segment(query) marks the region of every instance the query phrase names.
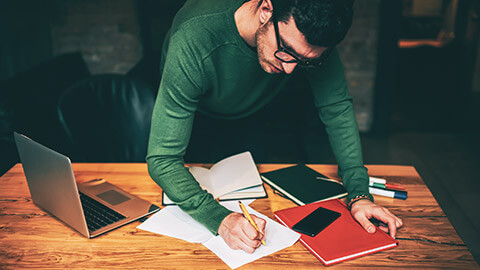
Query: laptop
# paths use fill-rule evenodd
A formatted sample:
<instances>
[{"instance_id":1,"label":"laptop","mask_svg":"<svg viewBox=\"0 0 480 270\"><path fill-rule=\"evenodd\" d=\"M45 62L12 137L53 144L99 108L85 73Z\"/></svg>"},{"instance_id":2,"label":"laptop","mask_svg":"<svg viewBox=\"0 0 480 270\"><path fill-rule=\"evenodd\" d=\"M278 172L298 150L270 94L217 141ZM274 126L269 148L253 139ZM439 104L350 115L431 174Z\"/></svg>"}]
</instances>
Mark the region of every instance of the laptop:
<instances>
[{"instance_id":1,"label":"laptop","mask_svg":"<svg viewBox=\"0 0 480 270\"><path fill-rule=\"evenodd\" d=\"M21 134L14 132L15 140L33 202L43 210L51 214L87 238L92 238L158 211L159 207L135 196L101 179L97 179L80 183L76 183L70 160L69 158L42 145Z\"/></svg>"}]
</instances>

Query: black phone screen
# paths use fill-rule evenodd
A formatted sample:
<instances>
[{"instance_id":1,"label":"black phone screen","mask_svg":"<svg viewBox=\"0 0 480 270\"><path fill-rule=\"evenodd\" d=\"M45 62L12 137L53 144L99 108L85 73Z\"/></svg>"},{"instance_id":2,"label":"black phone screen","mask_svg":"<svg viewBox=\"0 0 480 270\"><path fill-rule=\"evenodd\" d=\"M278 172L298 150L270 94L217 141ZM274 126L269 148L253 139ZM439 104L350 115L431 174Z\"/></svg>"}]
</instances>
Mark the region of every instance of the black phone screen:
<instances>
[{"instance_id":1,"label":"black phone screen","mask_svg":"<svg viewBox=\"0 0 480 270\"><path fill-rule=\"evenodd\" d=\"M336 220L341 214L337 212L321 207L319 207L307 216L294 225L292 229L303 234L313 237L315 236L324 229Z\"/></svg>"}]
</instances>

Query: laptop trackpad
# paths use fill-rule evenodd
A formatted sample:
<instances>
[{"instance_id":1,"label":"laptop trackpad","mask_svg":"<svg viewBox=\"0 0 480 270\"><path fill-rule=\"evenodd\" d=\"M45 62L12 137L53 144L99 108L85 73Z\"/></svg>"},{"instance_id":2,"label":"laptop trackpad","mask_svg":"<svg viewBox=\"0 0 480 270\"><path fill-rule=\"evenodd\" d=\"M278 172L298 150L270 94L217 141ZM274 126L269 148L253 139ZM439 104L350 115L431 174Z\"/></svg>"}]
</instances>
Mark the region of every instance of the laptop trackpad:
<instances>
[{"instance_id":1,"label":"laptop trackpad","mask_svg":"<svg viewBox=\"0 0 480 270\"><path fill-rule=\"evenodd\" d=\"M110 204L113 205L117 205L126 201L130 200L130 198L112 189L113 190L109 190L96 195L98 197Z\"/></svg>"}]
</instances>

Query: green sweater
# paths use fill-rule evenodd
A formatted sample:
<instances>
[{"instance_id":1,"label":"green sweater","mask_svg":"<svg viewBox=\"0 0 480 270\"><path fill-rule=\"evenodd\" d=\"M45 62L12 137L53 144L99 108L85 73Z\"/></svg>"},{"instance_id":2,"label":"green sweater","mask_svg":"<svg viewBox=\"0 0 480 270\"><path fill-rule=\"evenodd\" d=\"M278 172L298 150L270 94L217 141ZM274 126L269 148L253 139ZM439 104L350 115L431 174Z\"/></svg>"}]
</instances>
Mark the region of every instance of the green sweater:
<instances>
[{"instance_id":1,"label":"green sweater","mask_svg":"<svg viewBox=\"0 0 480 270\"><path fill-rule=\"evenodd\" d=\"M184 165L183 159L191 134L195 114L197 110L212 116L232 119L244 117L260 109L276 96L289 78L287 74L267 74L259 65L257 55L244 41L239 34L234 21L234 12L243 4L245 0L189 0L176 15L163 47L161 65L162 77L152 119L147 159L149 173L152 178L164 191L172 201L215 234L221 222L231 212L222 206L208 193L202 189ZM330 142L339 166L339 173L349 194L349 199L360 194L368 194L368 178L367 171L363 164L359 135L351 100L349 96L341 62L337 53L333 52L322 67L311 70L299 70L295 72L305 72L313 92L315 106L321 119L326 127Z\"/></svg>"}]
</instances>

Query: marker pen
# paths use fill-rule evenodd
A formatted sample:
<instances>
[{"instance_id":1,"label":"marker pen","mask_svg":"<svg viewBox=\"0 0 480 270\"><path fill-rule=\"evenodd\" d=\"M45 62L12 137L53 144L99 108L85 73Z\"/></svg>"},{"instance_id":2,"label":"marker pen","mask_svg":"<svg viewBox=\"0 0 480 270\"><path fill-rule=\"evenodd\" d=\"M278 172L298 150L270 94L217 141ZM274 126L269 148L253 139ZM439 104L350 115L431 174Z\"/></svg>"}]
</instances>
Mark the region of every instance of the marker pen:
<instances>
[{"instance_id":1,"label":"marker pen","mask_svg":"<svg viewBox=\"0 0 480 270\"><path fill-rule=\"evenodd\" d=\"M373 177L369 177L370 183L373 183L371 182L375 183L386 184L386 180L381 178Z\"/></svg>"},{"instance_id":2,"label":"marker pen","mask_svg":"<svg viewBox=\"0 0 480 270\"><path fill-rule=\"evenodd\" d=\"M374 183L370 182L369 186L372 187L384 189L396 190L400 191L404 191L406 188L402 186L398 185L390 184L387 183L387 184Z\"/></svg>"},{"instance_id":3,"label":"marker pen","mask_svg":"<svg viewBox=\"0 0 480 270\"><path fill-rule=\"evenodd\" d=\"M369 187L369 192L372 194L394 198L405 200L407 199L407 192L405 191L393 191L381 189L373 187Z\"/></svg>"}]
</instances>

